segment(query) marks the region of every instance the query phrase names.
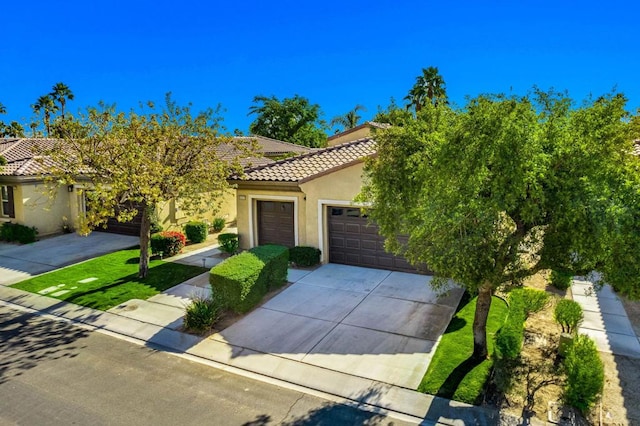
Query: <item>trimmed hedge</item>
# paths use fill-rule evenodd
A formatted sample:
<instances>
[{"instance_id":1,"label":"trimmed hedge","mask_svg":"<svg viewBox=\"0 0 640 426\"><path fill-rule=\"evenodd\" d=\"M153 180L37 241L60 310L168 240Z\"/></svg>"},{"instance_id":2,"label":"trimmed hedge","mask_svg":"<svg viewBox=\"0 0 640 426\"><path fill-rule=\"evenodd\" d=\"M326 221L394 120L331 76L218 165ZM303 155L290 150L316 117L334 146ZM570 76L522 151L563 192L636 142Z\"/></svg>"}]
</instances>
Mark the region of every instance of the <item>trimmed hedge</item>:
<instances>
[{"instance_id":1,"label":"trimmed hedge","mask_svg":"<svg viewBox=\"0 0 640 426\"><path fill-rule=\"evenodd\" d=\"M224 233L218 235L219 248L222 252L233 255L237 253L239 248L239 238L238 234L234 233Z\"/></svg>"},{"instance_id":2,"label":"trimmed hedge","mask_svg":"<svg viewBox=\"0 0 640 426\"><path fill-rule=\"evenodd\" d=\"M552 270L550 277L550 281L551 285L560 290L567 290L571 285L573 276L570 272L558 270Z\"/></svg>"},{"instance_id":3,"label":"trimmed hedge","mask_svg":"<svg viewBox=\"0 0 640 426\"><path fill-rule=\"evenodd\" d=\"M179 253L185 245L186 241L185 235L179 232L173 231L165 231L152 235L150 241L151 250L152 254L159 255L163 257L170 257Z\"/></svg>"},{"instance_id":4,"label":"trimmed hedge","mask_svg":"<svg viewBox=\"0 0 640 426\"><path fill-rule=\"evenodd\" d=\"M225 227L226 226L226 222L224 218L218 217L214 219L211 228L214 233L218 233L222 231Z\"/></svg>"},{"instance_id":5,"label":"trimmed hedge","mask_svg":"<svg viewBox=\"0 0 640 426\"><path fill-rule=\"evenodd\" d=\"M191 221L184 225L184 229L186 237L190 242L195 244L200 243L206 241L208 233L208 226L206 223L199 221Z\"/></svg>"},{"instance_id":6,"label":"trimmed hedge","mask_svg":"<svg viewBox=\"0 0 640 426\"><path fill-rule=\"evenodd\" d=\"M308 267L316 265L320 263L321 251L315 247L301 246L297 246L289 249L289 257L290 261L298 266L304 267Z\"/></svg>"},{"instance_id":7,"label":"trimmed hedge","mask_svg":"<svg viewBox=\"0 0 640 426\"><path fill-rule=\"evenodd\" d=\"M286 281L288 261L288 250L285 246L269 245L257 247L232 257L213 267L210 273L210 282L213 292L221 295L224 304L237 313L244 313L250 310L258 304L269 290L279 287Z\"/></svg>"},{"instance_id":8,"label":"trimmed hedge","mask_svg":"<svg viewBox=\"0 0 640 426\"><path fill-rule=\"evenodd\" d=\"M594 341L585 335L578 335L569 348L563 364L565 368L566 376L566 382L564 392L564 397L567 403L585 413L590 409L597 400L603 389L604 381L604 367Z\"/></svg>"},{"instance_id":9,"label":"trimmed hedge","mask_svg":"<svg viewBox=\"0 0 640 426\"><path fill-rule=\"evenodd\" d=\"M581 306L575 301L567 299L562 299L557 304L554 313L554 318L557 323L560 324L564 333L574 333L583 318L583 312Z\"/></svg>"},{"instance_id":10,"label":"trimmed hedge","mask_svg":"<svg viewBox=\"0 0 640 426\"><path fill-rule=\"evenodd\" d=\"M0 240L11 242L17 242L24 244L32 243L36 241L36 237L38 233L37 228L14 223L7 222L2 224L0 228Z\"/></svg>"}]
</instances>

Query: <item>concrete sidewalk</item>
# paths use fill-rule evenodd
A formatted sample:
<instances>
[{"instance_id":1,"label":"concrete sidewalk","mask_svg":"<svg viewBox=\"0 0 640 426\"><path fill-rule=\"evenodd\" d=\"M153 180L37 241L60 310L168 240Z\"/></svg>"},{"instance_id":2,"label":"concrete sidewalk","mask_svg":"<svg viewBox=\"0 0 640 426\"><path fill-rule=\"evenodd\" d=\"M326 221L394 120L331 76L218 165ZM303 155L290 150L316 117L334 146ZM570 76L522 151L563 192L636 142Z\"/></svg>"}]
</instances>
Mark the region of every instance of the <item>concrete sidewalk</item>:
<instances>
[{"instance_id":1,"label":"concrete sidewalk","mask_svg":"<svg viewBox=\"0 0 640 426\"><path fill-rule=\"evenodd\" d=\"M103 312L7 287L0 287L0 299L4 304L17 306L68 320L94 329L113 333L152 347L191 357L229 371L276 382L283 386L301 387L330 396L343 398L367 409L393 413L413 419L416 423L431 424L474 424L485 425L498 424L501 420L498 412L419 393L411 389L318 366L277 354L265 353L234 345L213 337L205 338L181 332L183 308L195 291L207 294L206 273L169 290L164 294L155 296L146 301L129 301L138 306L134 309L122 307ZM298 279L304 274L299 271L292 271L291 279Z\"/></svg>"}]
</instances>

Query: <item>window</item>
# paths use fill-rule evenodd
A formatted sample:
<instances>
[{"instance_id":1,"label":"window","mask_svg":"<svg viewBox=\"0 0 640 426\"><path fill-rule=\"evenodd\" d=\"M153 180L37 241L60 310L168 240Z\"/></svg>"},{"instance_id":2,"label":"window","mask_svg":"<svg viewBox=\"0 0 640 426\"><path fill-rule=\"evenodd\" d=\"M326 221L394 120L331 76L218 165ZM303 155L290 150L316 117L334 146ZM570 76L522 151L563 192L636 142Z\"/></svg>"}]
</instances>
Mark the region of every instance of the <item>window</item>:
<instances>
[{"instance_id":1,"label":"window","mask_svg":"<svg viewBox=\"0 0 640 426\"><path fill-rule=\"evenodd\" d=\"M4 217L15 218L14 202L13 191L13 186L0 186L1 196L1 201L0 216Z\"/></svg>"}]
</instances>

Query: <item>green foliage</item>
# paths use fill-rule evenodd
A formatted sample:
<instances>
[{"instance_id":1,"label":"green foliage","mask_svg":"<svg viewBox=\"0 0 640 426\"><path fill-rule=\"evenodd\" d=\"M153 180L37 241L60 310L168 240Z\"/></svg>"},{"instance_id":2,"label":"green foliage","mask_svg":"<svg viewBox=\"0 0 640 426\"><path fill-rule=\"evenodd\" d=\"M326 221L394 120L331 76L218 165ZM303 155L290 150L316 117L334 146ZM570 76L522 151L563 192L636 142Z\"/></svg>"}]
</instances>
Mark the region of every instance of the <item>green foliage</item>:
<instances>
[{"instance_id":1,"label":"green foliage","mask_svg":"<svg viewBox=\"0 0 640 426\"><path fill-rule=\"evenodd\" d=\"M164 258L171 257L179 253L184 247L186 242L186 238L184 234L174 231L165 231L152 235L150 240L151 250L152 254L161 256Z\"/></svg>"},{"instance_id":2,"label":"green foliage","mask_svg":"<svg viewBox=\"0 0 640 426\"><path fill-rule=\"evenodd\" d=\"M154 207L150 208L149 216L150 220L150 232L151 234L155 234L163 231L163 228L158 215L157 209L154 205Z\"/></svg>"},{"instance_id":3,"label":"green foliage","mask_svg":"<svg viewBox=\"0 0 640 426\"><path fill-rule=\"evenodd\" d=\"M239 238L238 234L234 233L224 233L218 235L219 249L224 253L232 255L237 253L239 248Z\"/></svg>"},{"instance_id":4,"label":"green foliage","mask_svg":"<svg viewBox=\"0 0 640 426\"><path fill-rule=\"evenodd\" d=\"M563 333L574 333L583 318L583 312L581 306L575 301L567 299L562 299L557 304L554 311L554 318L557 323L561 325Z\"/></svg>"},{"instance_id":5,"label":"green foliage","mask_svg":"<svg viewBox=\"0 0 640 426\"><path fill-rule=\"evenodd\" d=\"M539 312L546 307L549 302L550 297L549 294L544 291L532 288L526 287L523 287L512 290L511 294L519 294L522 299L526 317L528 317L531 313L535 313Z\"/></svg>"},{"instance_id":6,"label":"green foliage","mask_svg":"<svg viewBox=\"0 0 640 426\"><path fill-rule=\"evenodd\" d=\"M32 243L36 241L36 237L38 233L37 228L23 225L15 223L5 222L0 228L0 240L11 242L17 242L21 244L25 244Z\"/></svg>"},{"instance_id":7,"label":"green foliage","mask_svg":"<svg viewBox=\"0 0 640 426\"><path fill-rule=\"evenodd\" d=\"M250 125L249 129L251 133L301 145L312 147L322 147L326 145L327 136L325 132L326 124L320 120L321 113L319 104L311 104L307 98L296 95L294 97L281 100L275 97L255 96L253 100L254 105L249 108L249 114L256 114L256 118Z\"/></svg>"},{"instance_id":8,"label":"green foliage","mask_svg":"<svg viewBox=\"0 0 640 426\"><path fill-rule=\"evenodd\" d=\"M222 231L225 227L226 226L226 222L224 218L220 217L219 217L214 218L214 219L211 227L214 233L218 233Z\"/></svg>"},{"instance_id":9,"label":"green foliage","mask_svg":"<svg viewBox=\"0 0 640 426\"><path fill-rule=\"evenodd\" d=\"M213 267L210 273L210 282L213 292L221 295L224 305L239 313L244 313L256 306L268 291L281 285L286 281L288 257L288 248L280 246L268 245L255 248L232 257Z\"/></svg>"},{"instance_id":10,"label":"green foliage","mask_svg":"<svg viewBox=\"0 0 640 426\"><path fill-rule=\"evenodd\" d=\"M414 85L410 90L408 94L404 99L408 101L407 109L413 107L417 113L428 103L437 106L438 104L447 103L447 98L444 78L440 75L437 67L430 66L422 69L422 74L417 77Z\"/></svg>"},{"instance_id":11,"label":"green foliage","mask_svg":"<svg viewBox=\"0 0 640 426\"><path fill-rule=\"evenodd\" d=\"M565 368L566 376L566 384L564 390L564 398L567 403L585 413L590 409L597 400L603 388L604 382L604 367L594 341L585 335L577 335L569 349L563 363Z\"/></svg>"},{"instance_id":12,"label":"green foliage","mask_svg":"<svg viewBox=\"0 0 640 426\"><path fill-rule=\"evenodd\" d=\"M206 241L208 234L208 226L206 223L199 221L191 221L184 225L184 229L187 239L192 243L200 243Z\"/></svg>"},{"instance_id":13,"label":"green foliage","mask_svg":"<svg viewBox=\"0 0 640 426\"><path fill-rule=\"evenodd\" d=\"M321 251L314 247L301 246L297 246L289 249L289 255L290 261L294 264L298 266L304 267L308 267L316 265L320 263Z\"/></svg>"},{"instance_id":14,"label":"green foliage","mask_svg":"<svg viewBox=\"0 0 640 426\"><path fill-rule=\"evenodd\" d=\"M554 270L551 272L550 279L551 285L560 290L567 290L571 286L573 275L569 272L561 270Z\"/></svg>"},{"instance_id":15,"label":"green foliage","mask_svg":"<svg viewBox=\"0 0 640 426\"><path fill-rule=\"evenodd\" d=\"M357 104L354 108L343 115L336 116L330 120L329 125L331 127L338 127L335 132L336 133L350 129L358 126L361 116L357 114L360 111L366 111L366 109L363 105Z\"/></svg>"},{"instance_id":16,"label":"green foliage","mask_svg":"<svg viewBox=\"0 0 640 426\"><path fill-rule=\"evenodd\" d=\"M201 297L197 297L193 298L191 303L185 307L184 326L187 330L201 334L210 331L214 324L219 319L224 307L222 298L215 293L211 298Z\"/></svg>"},{"instance_id":17,"label":"green foliage","mask_svg":"<svg viewBox=\"0 0 640 426\"><path fill-rule=\"evenodd\" d=\"M626 100L621 94L607 95L572 108L573 101L560 94L537 91L527 96L482 95L469 100L463 108L426 103L417 114L402 125L376 132L377 155L367 159L366 169L367 181L357 201L372 203L371 218L377 223L389 249L403 254L414 264L424 263L439 277L451 278L475 293L481 288L494 290L508 283L517 282L544 269L565 268L583 274L595 268L603 272L603 279L625 294L640 297L640 228L640 175L637 171L639 159L631 154L633 142L628 138ZM397 235L409 235L407 243L397 241Z\"/></svg>"},{"instance_id":18,"label":"green foliage","mask_svg":"<svg viewBox=\"0 0 640 426\"><path fill-rule=\"evenodd\" d=\"M476 404L481 401L485 386L491 371L493 359L485 359L481 363L462 368L472 355L473 337L473 322L476 304L476 298L470 300L465 294L457 312L442 337L426 373L419 386L418 391L472 404ZM503 324L508 311L506 303L501 298L493 297L487 324L490 351L494 348L493 336Z\"/></svg>"},{"instance_id":19,"label":"green foliage","mask_svg":"<svg viewBox=\"0 0 640 426\"><path fill-rule=\"evenodd\" d=\"M8 163L7 162L6 158L1 155L0 156L0 166L4 166Z\"/></svg>"}]
</instances>

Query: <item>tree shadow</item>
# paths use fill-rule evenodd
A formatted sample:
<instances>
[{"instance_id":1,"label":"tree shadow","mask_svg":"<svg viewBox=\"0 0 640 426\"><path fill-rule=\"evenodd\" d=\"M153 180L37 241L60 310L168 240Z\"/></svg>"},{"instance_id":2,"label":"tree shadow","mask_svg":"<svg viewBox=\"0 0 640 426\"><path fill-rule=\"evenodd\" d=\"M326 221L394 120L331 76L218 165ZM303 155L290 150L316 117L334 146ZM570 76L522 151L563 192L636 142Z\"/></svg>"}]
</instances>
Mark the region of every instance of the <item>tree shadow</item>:
<instances>
[{"instance_id":1,"label":"tree shadow","mask_svg":"<svg viewBox=\"0 0 640 426\"><path fill-rule=\"evenodd\" d=\"M469 373L477 366L482 363L483 360L471 356L454 368L438 390L436 395L444 398L451 399L455 393L459 386L466 376Z\"/></svg>"},{"instance_id":2,"label":"tree shadow","mask_svg":"<svg viewBox=\"0 0 640 426\"><path fill-rule=\"evenodd\" d=\"M9 311L9 314L3 313L0 328L0 384L4 383L23 374L27 370L34 368L42 362L64 358L75 358L85 346L72 344L79 340L89 336L89 331L71 325L65 322L41 318L37 314L14 311Z\"/></svg>"}]
</instances>

